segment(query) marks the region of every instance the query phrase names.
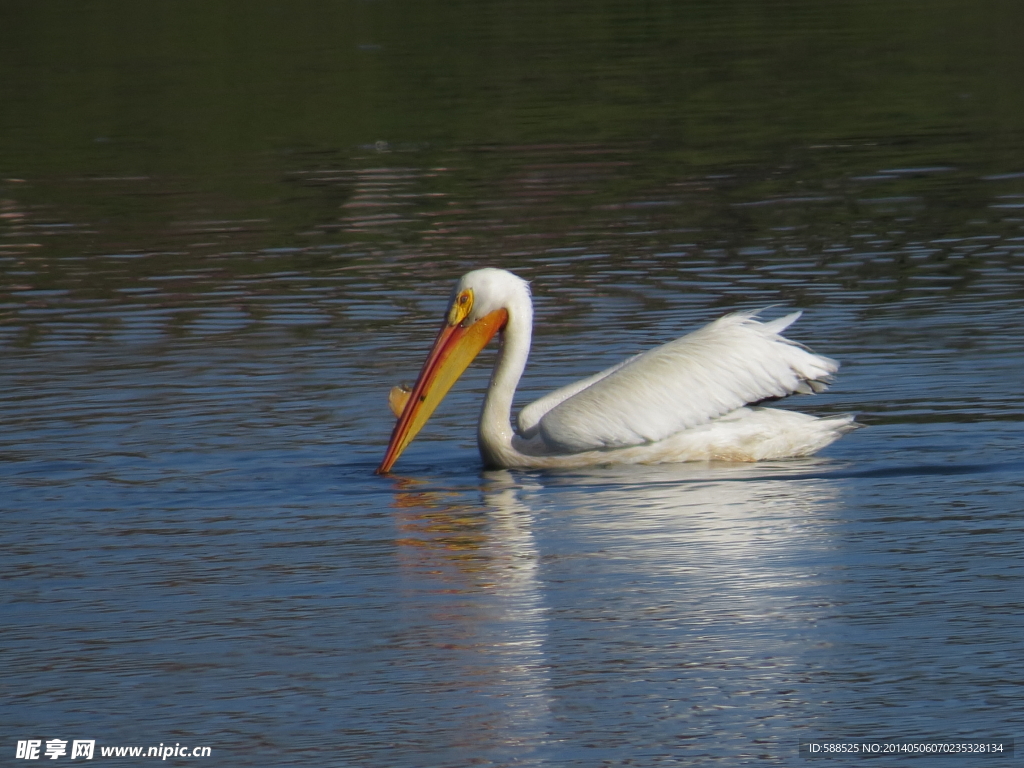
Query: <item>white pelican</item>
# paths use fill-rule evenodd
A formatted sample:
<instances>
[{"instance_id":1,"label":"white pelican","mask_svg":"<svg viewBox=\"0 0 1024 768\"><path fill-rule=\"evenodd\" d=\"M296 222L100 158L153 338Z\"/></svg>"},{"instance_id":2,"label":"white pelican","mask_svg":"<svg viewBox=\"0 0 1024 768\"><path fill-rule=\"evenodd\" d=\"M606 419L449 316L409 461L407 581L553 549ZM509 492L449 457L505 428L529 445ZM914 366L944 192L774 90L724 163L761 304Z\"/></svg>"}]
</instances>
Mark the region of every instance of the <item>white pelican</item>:
<instances>
[{"instance_id":1,"label":"white pelican","mask_svg":"<svg viewBox=\"0 0 1024 768\"><path fill-rule=\"evenodd\" d=\"M757 321L753 312L729 314L690 334L633 357L613 367L555 391L521 409L514 433L510 421L513 396L526 364L531 342L533 312L528 283L506 270L487 268L466 273L455 286L443 325L408 397L393 392L392 407L399 417L377 474L387 473L473 359L495 334L502 334L500 348L479 419L478 444L485 465L500 468L570 468L613 463L654 463L702 460L752 461L810 456L856 426L849 415L818 418L801 413L749 405L768 399L822 391L839 366L835 361L813 353L779 335L800 316L800 311L767 323Z\"/></svg>"}]
</instances>

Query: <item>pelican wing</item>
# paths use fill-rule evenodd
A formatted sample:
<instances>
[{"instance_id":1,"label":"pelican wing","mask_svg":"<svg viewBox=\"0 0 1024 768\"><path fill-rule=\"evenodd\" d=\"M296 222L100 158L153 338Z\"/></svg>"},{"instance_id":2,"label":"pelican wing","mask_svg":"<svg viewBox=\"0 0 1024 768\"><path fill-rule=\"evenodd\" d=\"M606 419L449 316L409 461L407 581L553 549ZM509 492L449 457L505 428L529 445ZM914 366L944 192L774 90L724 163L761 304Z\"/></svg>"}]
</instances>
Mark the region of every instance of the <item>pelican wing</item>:
<instances>
[{"instance_id":1,"label":"pelican wing","mask_svg":"<svg viewBox=\"0 0 1024 768\"><path fill-rule=\"evenodd\" d=\"M549 450L567 452L619 448L658 441L683 430L703 424L750 403L800 392L807 393L821 391L839 364L782 337L780 333L800 316L798 312L765 324L754 319L757 313L737 313L726 316L686 336L636 356L613 368L547 395L526 408L519 427L540 434Z\"/></svg>"},{"instance_id":2,"label":"pelican wing","mask_svg":"<svg viewBox=\"0 0 1024 768\"><path fill-rule=\"evenodd\" d=\"M561 387L553 391L524 407L517 416L517 430L523 437L532 437L537 433L540 419L556 406L604 378L624 367L641 355L636 355L605 370L591 376Z\"/></svg>"}]
</instances>

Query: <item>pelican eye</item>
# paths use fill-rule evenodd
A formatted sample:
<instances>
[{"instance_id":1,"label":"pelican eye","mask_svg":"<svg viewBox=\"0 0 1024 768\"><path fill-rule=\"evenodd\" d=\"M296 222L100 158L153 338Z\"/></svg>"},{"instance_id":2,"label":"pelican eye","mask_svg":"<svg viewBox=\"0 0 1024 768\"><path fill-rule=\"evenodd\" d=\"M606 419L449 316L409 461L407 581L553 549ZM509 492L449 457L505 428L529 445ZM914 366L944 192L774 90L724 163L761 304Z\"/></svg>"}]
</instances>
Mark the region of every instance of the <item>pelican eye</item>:
<instances>
[{"instance_id":1,"label":"pelican eye","mask_svg":"<svg viewBox=\"0 0 1024 768\"><path fill-rule=\"evenodd\" d=\"M449 311L448 318L448 323L453 326L464 322L472 310L473 304L473 294L472 289L467 288L458 294L455 298Z\"/></svg>"}]
</instances>

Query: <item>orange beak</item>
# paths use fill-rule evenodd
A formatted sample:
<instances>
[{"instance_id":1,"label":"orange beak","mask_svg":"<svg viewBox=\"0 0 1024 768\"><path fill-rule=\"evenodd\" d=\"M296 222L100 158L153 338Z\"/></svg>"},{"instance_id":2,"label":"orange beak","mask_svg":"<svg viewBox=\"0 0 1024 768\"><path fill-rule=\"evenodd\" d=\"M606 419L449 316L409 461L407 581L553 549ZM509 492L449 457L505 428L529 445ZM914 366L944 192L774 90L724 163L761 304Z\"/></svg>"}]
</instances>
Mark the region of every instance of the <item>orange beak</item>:
<instances>
[{"instance_id":1,"label":"orange beak","mask_svg":"<svg viewBox=\"0 0 1024 768\"><path fill-rule=\"evenodd\" d=\"M499 308L469 325L444 323L413 387L393 431L385 456L375 473L380 474L388 473L396 461L422 428L448 392L472 361L494 336L508 321L508 312Z\"/></svg>"}]
</instances>

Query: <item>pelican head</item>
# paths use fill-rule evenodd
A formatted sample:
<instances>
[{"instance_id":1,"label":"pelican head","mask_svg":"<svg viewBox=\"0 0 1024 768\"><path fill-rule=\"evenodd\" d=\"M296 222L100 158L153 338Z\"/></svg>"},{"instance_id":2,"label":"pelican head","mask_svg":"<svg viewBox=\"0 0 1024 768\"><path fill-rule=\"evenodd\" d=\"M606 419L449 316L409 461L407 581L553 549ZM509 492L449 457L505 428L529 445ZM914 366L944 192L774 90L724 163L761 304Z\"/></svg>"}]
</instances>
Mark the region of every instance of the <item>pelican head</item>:
<instances>
[{"instance_id":1,"label":"pelican head","mask_svg":"<svg viewBox=\"0 0 1024 768\"><path fill-rule=\"evenodd\" d=\"M479 353L497 333L504 331L509 322L510 311L525 315L526 323L533 323L528 283L506 270L486 268L466 273L456 284L448 304L444 321L417 379L410 392L393 431L384 459L376 471L379 475L387 473L422 428L453 385Z\"/></svg>"}]
</instances>

